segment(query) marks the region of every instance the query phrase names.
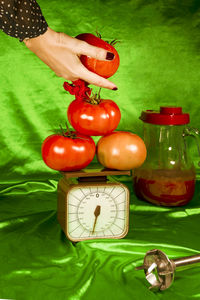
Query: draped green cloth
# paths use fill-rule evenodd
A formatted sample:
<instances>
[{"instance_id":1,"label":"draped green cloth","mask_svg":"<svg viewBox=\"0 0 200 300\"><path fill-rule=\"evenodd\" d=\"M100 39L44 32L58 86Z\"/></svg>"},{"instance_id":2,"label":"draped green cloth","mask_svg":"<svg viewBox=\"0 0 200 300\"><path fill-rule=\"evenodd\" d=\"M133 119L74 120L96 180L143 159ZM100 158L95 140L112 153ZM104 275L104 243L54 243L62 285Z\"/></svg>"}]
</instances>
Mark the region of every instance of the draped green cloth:
<instances>
[{"instance_id":1,"label":"draped green cloth","mask_svg":"<svg viewBox=\"0 0 200 300\"><path fill-rule=\"evenodd\" d=\"M162 250L171 258L197 254L200 250L200 186L197 179L195 195L191 202L185 207L173 208L160 207L138 200L134 194L131 177L119 176L118 180L128 185L131 192L130 215L130 228L127 236L120 240L91 240L74 244L67 239L61 229L56 217L57 185L61 175L44 164L41 155L41 144L46 137L51 134L51 130L65 124L67 106L74 98L65 92L62 86L64 80L58 77L19 41L0 32L0 99L1 103L0 116L1 125L0 136L0 299L35 300L116 299L200 299L200 268L196 267L176 273L173 285L166 291L155 293L149 290L143 271L135 271L135 267L142 264L144 255L148 250L156 248ZM117 92L106 90L101 91L103 98L110 98L117 102L122 113L122 118L117 130L128 130L142 136L142 122L138 119L143 109L159 109L159 106L172 105L182 106L184 112L190 112L191 126L200 128L199 113L200 89L199 85L200 77L200 2L195 0L171 1L136 0L132 1L105 0L88 1L40 0L39 3L50 28L74 36L84 32L94 33L97 28L105 40L119 39L120 43L116 45L121 61L120 67L111 80L120 88ZM188 140L199 180L199 157L194 140Z\"/></svg>"}]
</instances>

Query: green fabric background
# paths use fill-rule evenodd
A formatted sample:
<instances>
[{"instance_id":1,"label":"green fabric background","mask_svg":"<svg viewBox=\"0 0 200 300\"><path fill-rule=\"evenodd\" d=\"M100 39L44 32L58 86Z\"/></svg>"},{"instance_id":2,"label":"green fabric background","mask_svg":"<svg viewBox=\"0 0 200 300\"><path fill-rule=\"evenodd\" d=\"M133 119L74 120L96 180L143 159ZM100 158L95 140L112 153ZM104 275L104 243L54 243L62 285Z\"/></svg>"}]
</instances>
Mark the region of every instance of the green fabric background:
<instances>
[{"instance_id":1,"label":"green fabric background","mask_svg":"<svg viewBox=\"0 0 200 300\"><path fill-rule=\"evenodd\" d=\"M156 247L163 250L172 258L200 253L200 237L199 233L200 221L200 186L197 181L195 196L188 206L179 208L162 208L140 201L135 197L130 178L123 177L117 178L129 186L131 193L130 218L130 229L128 234L123 240L106 240L81 242L74 245L68 241L62 232L56 218L57 184L62 175L50 169L43 163L41 156L41 144L53 128L65 123L67 106L73 100L73 96L67 95L62 86L64 80L58 77L20 42L0 31L0 120L1 124L0 139L0 298L10 298L20 300L69 300L84 299L89 300L98 299L200 299L200 268L195 268L182 272L176 273L175 281L169 290L155 293L148 290L148 284L142 271L135 271L135 266L141 265L145 252ZM181 105L184 111L190 113L192 126L200 128L199 114L200 88L200 0L171 0L167 1L139 0L103 0L72 1L68 0L40 0L39 4L50 27L57 31L62 31L72 36L85 32L95 33L96 28L105 40L118 39L122 42L116 46L121 58L120 67L112 79L120 89L116 92L107 90L102 90L102 96L115 100L121 109L122 117L118 130L131 130L142 137L142 123L138 119L142 109L158 109L160 105ZM198 162L199 158L194 141L190 138L190 150L199 175Z\"/></svg>"}]
</instances>

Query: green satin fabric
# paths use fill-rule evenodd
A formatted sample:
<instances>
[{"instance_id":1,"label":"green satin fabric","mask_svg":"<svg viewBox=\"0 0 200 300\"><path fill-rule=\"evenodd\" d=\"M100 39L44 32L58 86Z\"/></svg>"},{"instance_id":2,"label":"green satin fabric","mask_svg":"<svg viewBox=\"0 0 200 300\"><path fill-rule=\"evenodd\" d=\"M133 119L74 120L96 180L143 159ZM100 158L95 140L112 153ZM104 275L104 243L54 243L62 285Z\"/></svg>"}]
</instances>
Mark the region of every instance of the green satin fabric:
<instances>
[{"instance_id":1,"label":"green satin fabric","mask_svg":"<svg viewBox=\"0 0 200 300\"><path fill-rule=\"evenodd\" d=\"M147 251L154 248L162 249L171 258L192 255L200 252L199 226L200 222L200 185L197 181L195 196L187 206L179 208L167 208L159 207L140 201L134 196L131 178L119 177L118 180L127 184L131 192L130 217L130 228L127 236L120 240L111 240L87 241L74 244L67 240L61 230L56 218L57 184L61 174L46 167L41 158L41 143L50 134L51 130L65 124L67 107L73 96L67 95L62 87L63 79L58 77L20 42L0 32L0 99L1 103L0 118L1 122L0 141L0 298L5 299L33 300L116 299L200 299L200 268L192 268L176 274L174 283L168 290L156 293L150 292L143 271L135 271L135 266L141 265L144 256ZM199 2L192 0L178 2L174 0L169 1L91 1L40 1L39 3L50 27L57 31L62 31L72 36L85 32L93 32L97 29L106 41L117 38L122 42L117 45L121 60L120 68L111 80L119 86L118 92L102 90L103 98L111 98L117 102L122 112L122 118L118 130L130 130L142 137L142 126L139 116L142 109L157 109L161 105L181 105L185 112L189 112L192 126L199 128L200 70L199 47L200 43L199 26ZM198 164L199 158L194 141L188 139L198 178L199 170Z\"/></svg>"}]
</instances>

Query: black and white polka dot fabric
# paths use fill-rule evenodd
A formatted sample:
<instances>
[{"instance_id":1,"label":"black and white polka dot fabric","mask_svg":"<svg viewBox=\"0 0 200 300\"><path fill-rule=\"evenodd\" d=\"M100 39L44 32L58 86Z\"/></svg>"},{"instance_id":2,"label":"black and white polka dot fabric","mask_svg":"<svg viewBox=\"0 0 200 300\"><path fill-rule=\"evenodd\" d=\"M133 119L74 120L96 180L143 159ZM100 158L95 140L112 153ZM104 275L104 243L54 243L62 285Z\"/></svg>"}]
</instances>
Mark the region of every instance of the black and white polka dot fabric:
<instances>
[{"instance_id":1,"label":"black and white polka dot fabric","mask_svg":"<svg viewBox=\"0 0 200 300\"><path fill-rule=\"evenodd\" d=\"M10 36L17 38L22 42L26 38L31 38L36 37L46 32L48 26L46 21L42 14L41 10L38 4L35 0L0 0L0 29Z\"/></svg>"}]
</instances>

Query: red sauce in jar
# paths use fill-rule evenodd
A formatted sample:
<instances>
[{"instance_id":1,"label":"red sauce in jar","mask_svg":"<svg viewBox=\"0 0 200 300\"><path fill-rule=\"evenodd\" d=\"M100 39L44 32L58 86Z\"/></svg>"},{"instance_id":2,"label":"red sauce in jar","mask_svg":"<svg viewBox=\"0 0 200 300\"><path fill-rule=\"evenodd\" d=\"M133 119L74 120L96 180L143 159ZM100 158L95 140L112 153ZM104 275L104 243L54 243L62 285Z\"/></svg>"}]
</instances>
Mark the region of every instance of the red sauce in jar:
<instances>
[{"instance_id":1,"label":"red sauce in jar","mask_svg":"<svg viewBox=\"0 0 200 300\"><path fill-rule=\"evenodd\" d=\"M170 170L151 170L153 171L145 170L140 170L135 172L134 180L134 184L135 192L138 198L145 200L154 204L166 206L181 206L187 204L192 198L194 194L195 188L195 174L193 170L182 171Z\"/></svg>"}]
</instances>

